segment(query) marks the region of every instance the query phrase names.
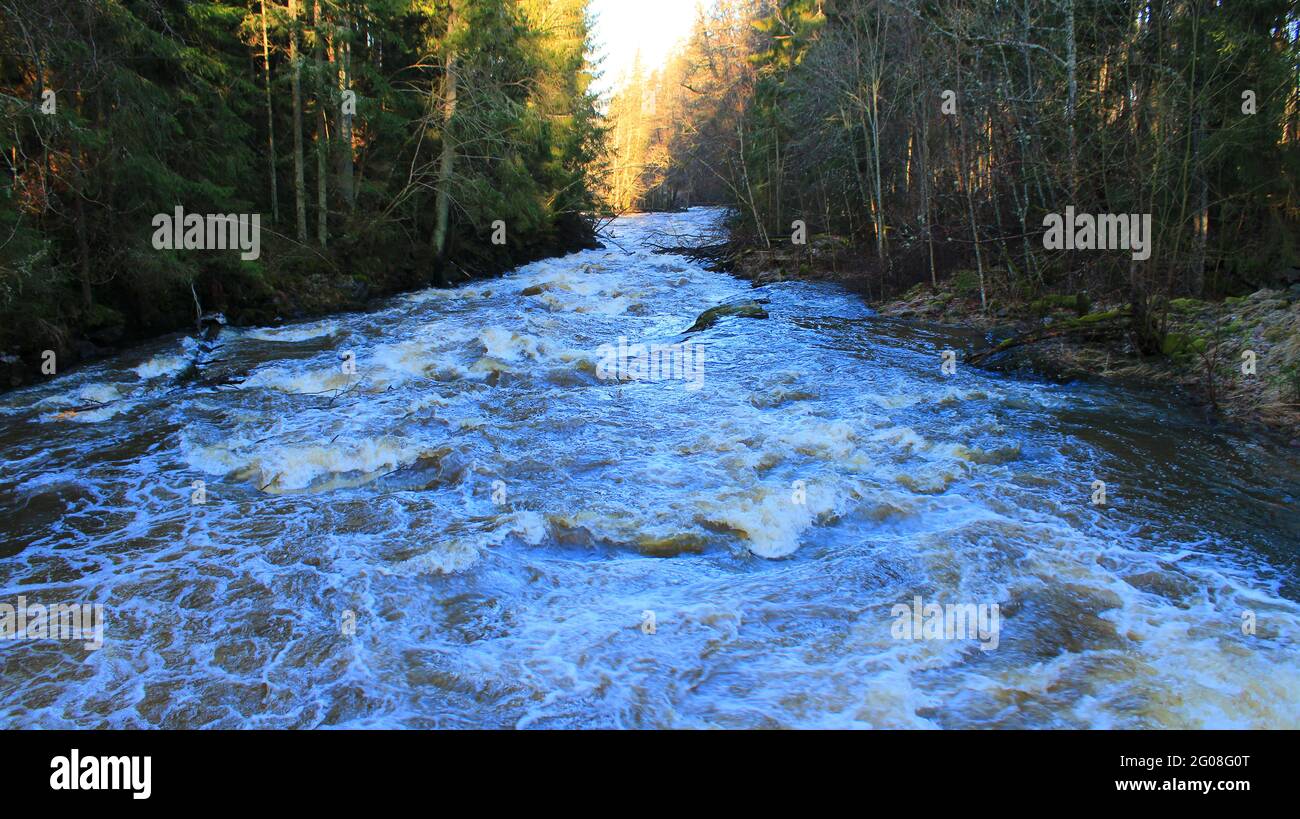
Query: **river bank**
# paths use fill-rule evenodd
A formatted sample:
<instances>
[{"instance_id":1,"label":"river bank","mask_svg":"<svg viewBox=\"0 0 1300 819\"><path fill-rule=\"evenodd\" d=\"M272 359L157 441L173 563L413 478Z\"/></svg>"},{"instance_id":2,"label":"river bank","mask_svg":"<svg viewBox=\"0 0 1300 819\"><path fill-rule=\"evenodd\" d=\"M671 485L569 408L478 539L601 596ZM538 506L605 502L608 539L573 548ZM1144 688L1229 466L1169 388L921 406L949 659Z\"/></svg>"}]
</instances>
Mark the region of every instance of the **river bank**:
<instances>
[{"instance_id":1,"label":"river bank","mask_svg":"<svg viewBox=\"0 0 1300 819\"><path fill-rule=\"evenodd\" d=\"M230 327L265 327L341 314L367 311L386 298L435 285L453 286L498 277L525 264L578 251L601 248L591 223L584 219L565 219L545 242L499 246L462 242L458 252L440 268L426 246L399 247L378 242L341 239L327 250L309 247L272 235L263 246L263 259L228 276L206 275L195 289L171 287L142 298L125 291L96 302L89 310L47 316L31 313L0 329L0 393L57 377L76 366L118 355L139 345L179 331L202 329L195 322L202 315L219 314ZM53 351L54 373L45 372L46 351Z\"/></svg>"},{"instance_id":2,"label":"river bank","mask_svg":"<svg viewBox=\"0 0 1300 819\"><path fill-rule=\"evenodd\" d=\"M809 247L800 251L729 249L718 266L760 287L794 279L837 282L860 293L881 316L983 331L985 344L964 350L964 361L994 371L1026 373L1060 381L1099 379L1172 390L1203 411L1209 421L1273 435L1292 447L1300 447L1300 283L1285 289L1261 289L1248 295L1216 301L1173 299L1163 306L1163 344L1159 355L1143 355L1128 329L1130 314L1128 304L1108 299L1093 300L1086 294L1050 294L1026 301L1004 292L988 292L982 304L976 273L964 270L936 283L919 283L901 295L880 297L865 286L855 264L844 264L846 248L834 237L815 237Z\"/></svg>"}]
</instances>

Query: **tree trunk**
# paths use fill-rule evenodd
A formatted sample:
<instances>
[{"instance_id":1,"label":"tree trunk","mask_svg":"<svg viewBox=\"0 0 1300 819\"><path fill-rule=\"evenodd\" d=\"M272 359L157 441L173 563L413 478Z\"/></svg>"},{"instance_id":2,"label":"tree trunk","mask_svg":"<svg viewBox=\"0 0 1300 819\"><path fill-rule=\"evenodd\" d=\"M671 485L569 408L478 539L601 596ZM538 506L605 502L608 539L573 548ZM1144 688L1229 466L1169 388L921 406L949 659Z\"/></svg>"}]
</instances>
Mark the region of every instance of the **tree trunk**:
<instances>
[{"instance_id":1,"label":"tree trunk","mask_svg":"<svg viewBox=\"0 0 1300 819\"><path fill-rule=\"evenodd\" d=\"M90 256L87 217L82 192L84 185L84 171L77 174L79 180L77 189L71 192L74 203L75 224L82 303L84 309L89 310L93 304L90 265ZM86 164L86 157L79 147L76 151L84 169Z\"/></svg>"},{"instance_id":2,"label":"tree trunk","mask_svg":"<svg viewBox=\"0 0 1300 819\"><path fill-rule=\"evenodd\" d=\"M353 115L345 111L341 103L339 109L339 150L337 156L337 166L338 186L343 203L350 212L355 206L355 196L352 124ZM338 81L340 94L351 89L351 51L351 23L346 15L343 19L343 29L345 36L341 37L336 46L336 61L338 68Z\"/></svg>"},{"instance_id":3,"label":"tree trunk","mask_svg":"<svg viewBox=\"0 0 1300 819\"><path fill-rule=\"evenodd\" d=\"M1068 90L1067 91L1067 109L1066 113L1068 134L1070 201L1078 206L1078 161L1077 136L1075 123L1078 95L1077 68L1077 50L1075 24L1075 0L1067 0L1066 21Z\"/></svg>"},{"instance_id":4,"label":"tree trunk","mask_svg":"<svg viewBox=\"0 0 1300 819\"><path fill-rule=\"evenodd\" d=\"M292 97L292 115L294 146L294 153L296 225L297 238L300 243L308 240L307 224L303 136L302 109L301 66L299 61L298 46L299 0L289 0L288 5L291 20L290 43L290 53Z\"/></svg>"},{"instance_id":5,"label":"tree trunk","mask_svg":"<svg viewBox=\"0 0 1300 819\"><path fill-rule=\"evenodd\" d=\"M74 132L72 151L76 165L72 178L76 180L71 193L74 206L75 232L82 303L84 310L89 311L93 305L88 218L84 203L87 184L87 172L90 166L90 159L81 142ZM90 100L78 89L76 96L82 118L94 127L96 119ZM87 7L86 17L89 24L90 12Z\"/></svg>"},{"instance_id":6,"label":"tree trunk","mask_svg":"<svg viewBox=\"0 0 1300 819\"><path fill-rule=\"evenodd\" d=\"M266 18L266 0L261 0L261 13L262 47L265 72L265 90L268 138L268 164L273 223L279 221L278 191L271 84L272 84L271 66L269 59L269 43Z\"/></svg>"},{"instance_id":7,"label":"tree trunk","mask_svg":"<svg viewBox=\"0 0 1300 819\"><path fill-rule=\"evenodd\" d=\"M1204 291L1207 254L1209 219L1209 185L1204 166L1202 143L1204 136L1204 117L1198 112L1194 119L1193 150L1193 170L1197 192L1197 210L1195 220L1195 243L1189 288L1193 296L1199 298Z\"/></svg>"},{"instance_id":8,"label":"tree trunk","mask_svg":"<svg viewBox=\"0 0 1300 819\"><path fill-rule=\"evenodd\" d=\"M1191 293L1194 297L1200 297L1204 291L1209 223L1209 187L1208 178L1204 165L1203 141L1205 136L1204 93L1199 80L1200 67L1198 58L1203 38L1203 26L1206 9L1204 0L1196 5L1196 16L1193 31L1193 47L1191 88L1193 117L1192 130L1192 171L1197 197L1195 223L1195 241L1189 286Z\"/></svg>"},{"instance_id":9,"label":"tree trunk","mask_svg":"<svg viewBox=\"0 0 1300 819\"><path fill-rule=\"evenodd\" d=\"M937 288L937 273L935 264L930 185L929 134L927 114L923 110L918 113L921 120L919 153L923 211L923 232L927 247L929 268L932 287Z\"/></svg>"},{"instance_id":10,"label":"tree trunk","mask_svg":"<svg viewBox=\"0 0 1300 819\"><path fill-rule=\"evenodd\" d=\"M327 243L328 227L327 162L329 137L328 132L327 107L330 94L330 84L326 82L326 76L323 52L323 30L319 0L313 2L313 24L315 39L313 51L316 70L316 80L317 114L315 142L317 189L317 238L320 246L325 247Z\"/></svg>"},{"instance_id":11,"label":"tree trunk","mask_svg":"<svg viewBox=\"0 0 1300 819\"><path fill-rule=\"evenodd\" d=\"M453 39L460 25L459 12L461 0L452 0L445 42L444 72L442 80L442 102L443 108L441 140L442 145L438 179L435 216L436 220L433 245L440 269L445 256L451 201L450 192L454 170L456 148L451 127L456 113L458 88L457 81L457 56Z\"/></svg>"},{"instance_id":12,"label":"tree trunk","mask_svg":"<svg viewBox=\"0 0 1300 819\"><path fill-rule=\"evenodd\" d=\"M961 167L960 175L967 205L967 213L971 231L978 272L982 312L987 310L987 300L985 282L985 273L973 195L969 155L967 147L964 111L972 106L965 106L963 113L958 115L957 129ZM957 83L961 88L962 80L961 62L962 56L959 48L957 55Z\"/></svg>"}]
</instances>

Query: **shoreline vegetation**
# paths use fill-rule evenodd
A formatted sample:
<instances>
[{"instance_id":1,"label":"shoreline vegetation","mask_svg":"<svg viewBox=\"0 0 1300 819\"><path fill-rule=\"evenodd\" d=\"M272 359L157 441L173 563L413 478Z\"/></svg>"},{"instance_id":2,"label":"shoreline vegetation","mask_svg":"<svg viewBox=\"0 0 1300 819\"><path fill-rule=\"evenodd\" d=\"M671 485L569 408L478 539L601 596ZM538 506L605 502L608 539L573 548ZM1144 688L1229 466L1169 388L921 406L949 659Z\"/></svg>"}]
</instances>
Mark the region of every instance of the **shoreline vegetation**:
<instances>
[{"instance_id":1,"label":"shoreline vegetation","mask_svg":"<svg viewBox=\"0 0 1300 819\"><path fill-rule=\"evenodd\" d=\"M618 205L653 210L712 201L732 208L728 240L696 251L760 285L783 278L835 278L858 290L885 315L976 327L987 333L990 350L968 350L967 363L1067 377L1099 374L1184 391L1215 416L1300 438L1300 328L1296 306L1300 267L1300 10L1287 0L1086 4L1071 0L1018 4L979 0L937 4L907 0L719 0L661 69L636 73L609 106L617 154L611 189Z\"/></svg>"},{"instance_id":2,"label":"shoreline vegetation","mask_svg":"<svg viewBox=\"0 0 1300 819\"><path fill-rule=\"evenodd\" d=\"M901 297L873 305L882 316L966 326L985 331L987 346L968 352L966 362L994 371L1030 373L1055 380L1104 379L1150 387L1173 387L1214 421L1225 420L1245 429L1273 433L1293 447L1300 447L1300 285L1286 290L1263 288L1248 295L1216 301L1176 298L1167 304L1167 327L1160 352L1143 354L1132 333L1132 306L1114 300L1092 305L1086 294L1048 296L1028 302L994 302L985 311L960 276L936 288L919 283Z\"/></svg>"},{"instance_id":3,"label":"shoreline vegetation","mask_svg":"<svg viewBox=\"0 0 1300 819\"><path fill-rule=\"evenodd\" d=\"M585 0L390 0L216 0L161 4L122 0L73 0L58 3L0 0L0 220L0 390L57 376L79 362L179 330L211 331L214 314L233 325L266 325L353 310L395 293L498 274L529 261L595 245L595 226L587 214L599 212L603 130L589 54L592 24ZM179 213L259 227L247 247L207 246L201 229L159 244L157 221Z\"/></svg>"},{"instance_id":4,"label":"shoreline vegetation","mask_svg":"<svg viewBox=\"0 0 1300 819\"><path fill-rule=\"evenodd\" d=\"M464 258L449 258L445 264L447 282L432 278L413 268L380 268L378 274L345 276L336 274L344 265L341 256L330 256L328 269L284 278L274 291L225 297L212 312L195 301L188 310L180 309L163 322L148 329L126 330L127 316L113 311L109 327L72 324L51 330L51 336L22 340L10 336L7 348L0 348L0 393L59 377L72 371L75 367L113 356L173 333L182 332L211 343L224 327L271 327L335 315L367 311L383 300L433 286L457 287L471 282L495 278L531 262L603 246L590 220L573 220L566 231L549 242L495 254L489 245L478 245ZM41 374L42 352L48 348L52 337L59 367L53 375ZM483 266L466 269L474 261Z\"/></svg>"}]
</instances>

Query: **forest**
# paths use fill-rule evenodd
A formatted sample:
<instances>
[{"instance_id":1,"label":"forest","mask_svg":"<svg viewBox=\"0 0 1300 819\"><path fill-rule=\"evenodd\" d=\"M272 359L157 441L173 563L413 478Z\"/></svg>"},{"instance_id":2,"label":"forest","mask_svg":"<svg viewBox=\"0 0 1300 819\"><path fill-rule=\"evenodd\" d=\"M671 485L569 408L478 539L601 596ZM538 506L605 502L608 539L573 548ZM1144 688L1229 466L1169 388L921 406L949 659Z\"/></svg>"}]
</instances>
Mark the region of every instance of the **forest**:
<instances>
[{"instance_id":1,"label":"forest","mask_svg":"<svg viewBox=\"0 0 1300 819\"><path fill-rule=\"evenodd\" d=\"M254 324L361 307L373 296L507 270L523 261L589 245L601 130L587 57L589 24L584 0L357 0L1 0L0 19L0 149L6 170L0 186L0 352L14 384L36 373L33 351L50 350L65 364L131 340L192 326L198 315L220 310L231 323ZM260 214L260 256L155 249L153 218L182 206L190 213Z\"/></svg>"},{"instance_id":2,"label":"forest","mask_svg":"<svg viewBox=\"0 0 1300 819\"><path fill-rule=\"evenodd\" d=\"M670 208L714 200L734 206L736 240L751 248L791 247L794 223L851 245L853 271L872 298L894 297L916 284L958 277L986 309L992 301L1024 303L1052 294L1106 296L1131 305L1135 337L1146 352L1159 352L1167 303L1178 298L1216 298L1299 281L1300 14L1290 0L769 0L723 0L699 16L690 39L661 70L638 70L612 102L610 196L620 208ZM1153 258L1136 261L1129 252L1069 253L1044 241L1045 222L1069 209L1080 214L1146 214L1152 221Z\"/></svg>"},{"instance_id":3,"label":"forest","mask_svg":"<svg viewBox=\"0 0 1300 819\"><path fill-rule=\"evenodd\" d=\"M16 384L32 376L33 351L53 350L65 362L185 326L209 311L246 326L363 307L376 296L501 273L523 262L594 245L598 217L709 204L731 208L726 259L748 254L750 268L834 269L875 302L905 295L921 282L969 297L983 316L1104 305L1122 309L1124 338L1141 355L1207 356L1210 347L1177 322L1177 306L1300 284L1300 14L1289 0L724 0L698 5L693 30L662 67L634 64L606 99L592 91L600 70L585 0L222 0L73 0L51 6L0 0L0 149L7 168L0 205L0 380ZM154 247L152 218L183 206L189 213L258 214L265 234L258 257ZM1061 220L1073 213L1103 228L1092 253L1079 253ZM1140 254L1128 248L1128 225L1150 227ZM1285 369L1300 397L1300 359Z\"/></svg>"}]
</instances>

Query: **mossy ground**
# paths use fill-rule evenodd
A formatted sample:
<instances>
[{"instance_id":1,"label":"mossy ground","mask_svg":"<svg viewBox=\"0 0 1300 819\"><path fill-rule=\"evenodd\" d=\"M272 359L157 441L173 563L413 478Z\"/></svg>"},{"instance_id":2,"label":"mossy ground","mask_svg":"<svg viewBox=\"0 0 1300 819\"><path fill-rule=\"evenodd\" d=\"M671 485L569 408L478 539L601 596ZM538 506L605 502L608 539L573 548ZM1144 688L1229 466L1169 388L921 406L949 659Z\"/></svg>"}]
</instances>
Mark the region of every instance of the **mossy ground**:
<instances>
[{"instance_id":1,"label":"mossy ground","mask_svg":"<svg viewBox=\"0 0 1300 819\"><path fill-rule=\"evenodd\" d=\"M1086 333L1066 334L1016 347L1016 337L1041 328L1084 329L1122 322L1128 312L1125 304L1090 305L1091 311L1079 316L1076 297L1058 296L1021 303L996 303L982 310L977 296L959 292L959 288L941 283L938 289L921 284L898 299L874 305L882 315L974 327L989 331L991 343L1007 351L1001 367L1032 370L1046 376L1064 379L1103 378L1177 388L1198 404L1238 425L1265 428L1300 446L1300 289L1285 291L1263 289L1250 295L1213 302L1190 299L1173 299L1164 313L1166 324L1161 356L1142 356L1125 333L1099 341Z\"/></svg>"}]
</instances>

